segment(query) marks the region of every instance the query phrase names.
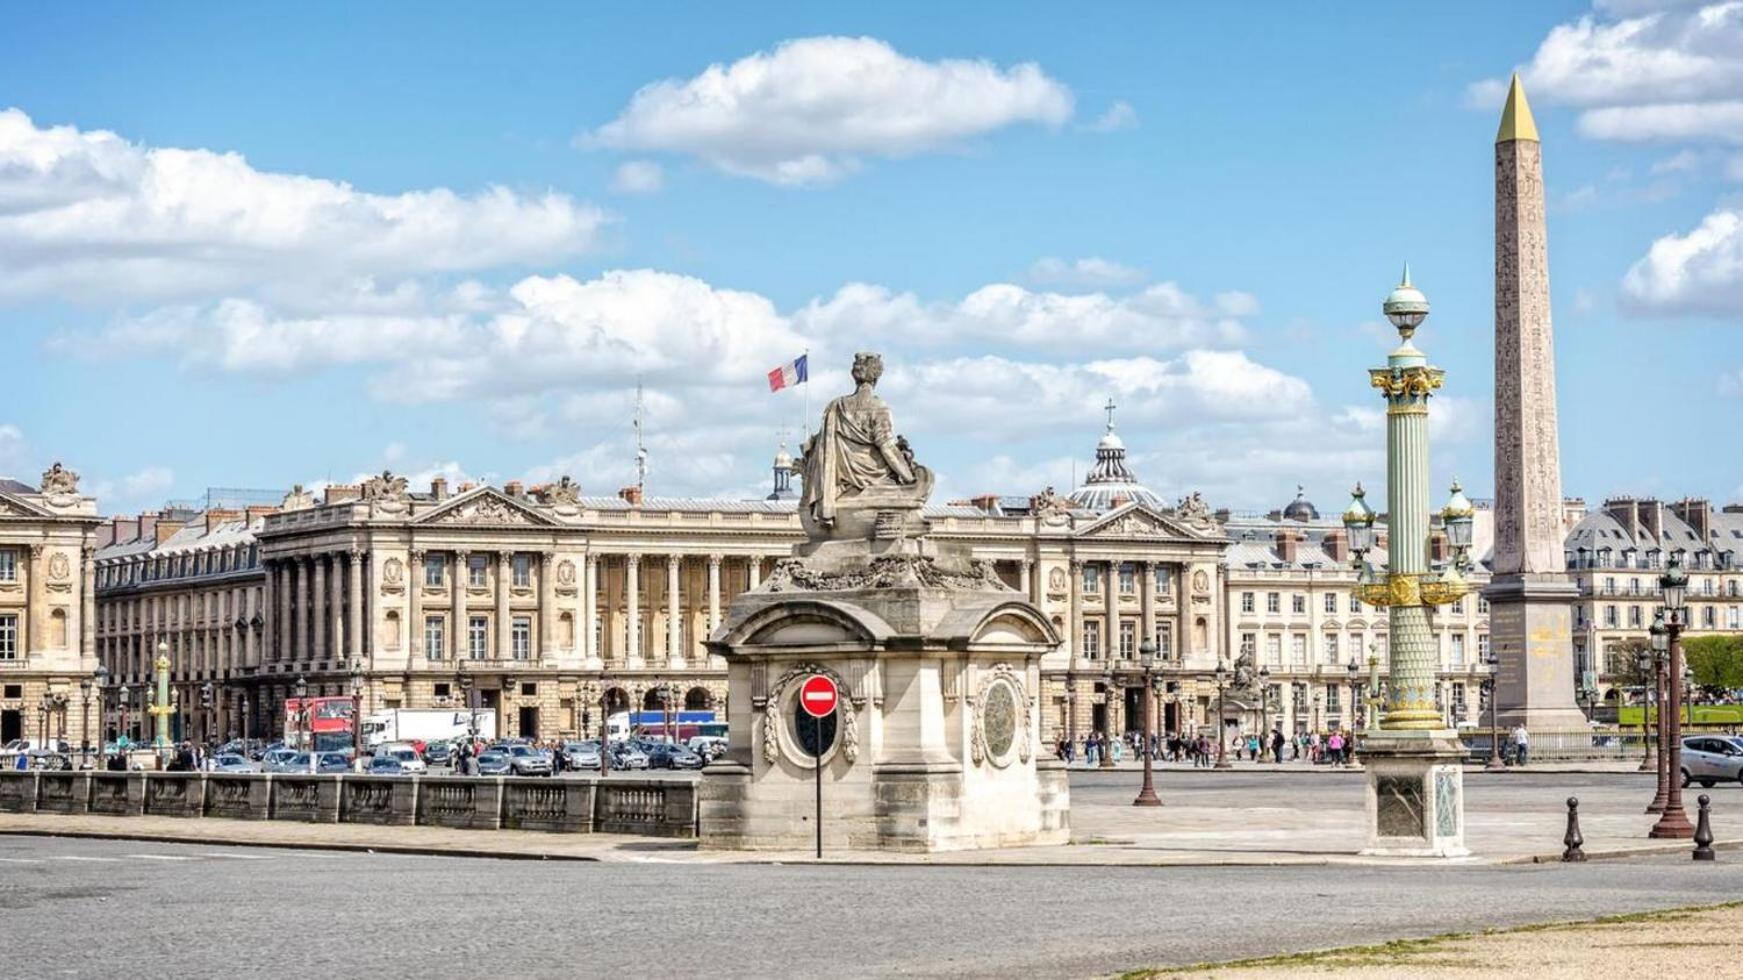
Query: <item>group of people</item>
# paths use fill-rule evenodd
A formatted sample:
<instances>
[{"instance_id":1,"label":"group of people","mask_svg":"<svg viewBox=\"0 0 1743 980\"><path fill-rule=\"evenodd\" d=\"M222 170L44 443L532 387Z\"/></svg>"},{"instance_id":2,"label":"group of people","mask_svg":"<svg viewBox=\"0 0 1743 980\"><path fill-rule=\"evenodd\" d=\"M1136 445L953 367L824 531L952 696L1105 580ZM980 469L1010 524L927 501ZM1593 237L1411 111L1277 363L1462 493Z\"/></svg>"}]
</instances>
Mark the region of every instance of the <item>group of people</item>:
<instances>
[{"instance_id":1,"label":"group of people","mask_svg":"<svg viewBox=\"0 0 1743 980\"><path fill-rule=\"evenodd\" d=\"M1291 739L1274 726L1269 733L1232 733L1222 748L1228 759L1284 763L1286 754L1291 759L1341 767L1351 764L1356 741L1348 733L1338 730L1299 733ZM1127 755L1141 760L1144 749L1143 735L1133 732L1111 740L1105 733L1091 732L1075 739L1062 735L1055 740L1054 751L1057 758L1069 764L1081 758L1089 765L1099 765L1105 757L1117 763ZM1150 735L1150 748L1159 762L1191 762L1196 768L1216 765L1219 745L1206 734L1193 735L1170 732L1164 736Z\"/></svg>"}]
</instances>

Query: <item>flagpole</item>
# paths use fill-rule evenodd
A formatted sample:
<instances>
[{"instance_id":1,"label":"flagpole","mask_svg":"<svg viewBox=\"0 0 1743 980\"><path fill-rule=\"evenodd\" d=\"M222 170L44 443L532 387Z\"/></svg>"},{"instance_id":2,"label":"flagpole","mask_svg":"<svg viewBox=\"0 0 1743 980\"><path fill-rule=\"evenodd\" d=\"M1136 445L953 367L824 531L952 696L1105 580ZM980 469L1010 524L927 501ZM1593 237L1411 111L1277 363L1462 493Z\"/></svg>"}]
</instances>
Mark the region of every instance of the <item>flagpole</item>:
<instances>
[{"instance_id":1,"label":"flagpole","mask_svg":"<svg viewBox=\"0 0 1743 980\"><path fill-rule=\"evenodd\" d=\"M809 436L809 415L810 411L809 392L809 364L808 360L809 352L808 346L804 351L803 355L806 365L806 376L804 382L804 414L802 418L802 424L806 440ZM801 448L804 443L802 439Z\"/></svg>"}]
</instances>

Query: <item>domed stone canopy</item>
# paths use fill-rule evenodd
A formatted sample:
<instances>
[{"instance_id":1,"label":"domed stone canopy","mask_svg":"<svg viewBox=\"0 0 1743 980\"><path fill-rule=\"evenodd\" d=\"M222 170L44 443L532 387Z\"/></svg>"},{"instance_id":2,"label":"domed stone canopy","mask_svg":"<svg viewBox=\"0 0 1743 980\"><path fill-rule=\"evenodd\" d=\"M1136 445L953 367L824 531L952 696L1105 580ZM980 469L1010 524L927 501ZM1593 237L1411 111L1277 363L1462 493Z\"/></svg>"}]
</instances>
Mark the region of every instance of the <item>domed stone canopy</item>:
<instances>
[{"instance_id":1,"label":"domed stone canopy","mask_svg":"<svg viewBox=\"0 0 1743 980\"><path fill-rule=\"evenodd\" d=\"M1316 507L1304 497L1304 488L1298 485L1297 494L1293 501L1284 508L1281 513L1283 519L1304 522L1319 521L1320 515Z\"/></svg>"},{"instance_id":2,"label":"domed stone canopy","mask_svg":"<svg viewBox=\"0 0 1743 980\"><path fill-rule=\"evenodd\" d=\"M1140 483L1127 465L1125 444L1114 431L1113 413L1115 406L1111 398L1104 408L1108 415L1106 431L1097 446L1095 463L1084 482L1068 496L1076 506L1100 512L1110 510L1124 503L1139 502L1158 509L1166 507L1165 502L1155 493Z\"/></svg>"}]
</instances>

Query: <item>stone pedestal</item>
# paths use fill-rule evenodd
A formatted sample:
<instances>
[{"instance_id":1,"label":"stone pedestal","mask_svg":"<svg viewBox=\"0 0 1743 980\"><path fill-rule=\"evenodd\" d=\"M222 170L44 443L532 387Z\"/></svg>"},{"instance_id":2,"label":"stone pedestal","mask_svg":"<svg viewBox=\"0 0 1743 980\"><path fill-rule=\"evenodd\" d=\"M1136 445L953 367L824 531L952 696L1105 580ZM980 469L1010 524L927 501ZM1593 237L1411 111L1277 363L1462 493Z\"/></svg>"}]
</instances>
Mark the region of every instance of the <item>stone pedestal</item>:
<instances>
[{"instance_id":1,"label":"stone pedestal","mask_svg":"<svg viewBox=\"0 0 1743 980\"><path fill-rule=\"evenodd\" d=\"M835 680L842 698L821 757L824 847L920 852L1068 842L1069 795L1060 772L1041 769L1039 660L1060 642L1050 623L1023 595L1003 585L986 565L952 554L923 554L909 542L895 553L825 549L807 558L783 561L760 589L737 598L710 648L728 663L730 743L725 757L705 770L701 790L701 847L709 849L809 850L815 835L814 761L804 744L810 722L799 720L796 697L804 677L821 673Z\"/></svg>"},{"instance_id":2,"label":"stone pedestal","mask_svg":"<svg viewBox=\"0 0 1743 980\"><path fill-rule=\"evenodd\" d=\"M1495 577L1483 594L1490 604L1490 643L1498 664L1496 690L1497 724L1508 730L1522 723L1533 733L1577 732L1584 736L1591 729L1575 701L1576 684L1571 625L1573 604L1579 597L1578 587L1561 574L1509 574Z\"/></svg>"},{"instance_id":3,"label":"stone pedestal","mask_svg":"<svg viewBox=\"0 0 1743 980\"><path fill-rule=\"evenodd\" d=\"M1468 856L1464 841L1462 791L1462 763L1466 753L1454 732L1381 731L1364 736L1359 749L1367 780L1366 803L1369 834L1363 855L1443 858Z\"/></svg>"}]
</instances>

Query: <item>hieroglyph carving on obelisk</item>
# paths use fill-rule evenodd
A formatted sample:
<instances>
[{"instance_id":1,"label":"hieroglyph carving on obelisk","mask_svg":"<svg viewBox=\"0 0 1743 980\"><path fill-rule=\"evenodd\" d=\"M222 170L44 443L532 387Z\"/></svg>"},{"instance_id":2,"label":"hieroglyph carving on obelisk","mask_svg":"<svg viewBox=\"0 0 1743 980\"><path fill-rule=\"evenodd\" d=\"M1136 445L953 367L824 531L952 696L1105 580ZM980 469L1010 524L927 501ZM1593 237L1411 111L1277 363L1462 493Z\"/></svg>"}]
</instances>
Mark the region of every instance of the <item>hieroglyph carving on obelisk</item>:
<instances>
[{"instance_id":1,"label":"hieroglyph carving on obelisk","mask_svg":"<svg viewBox=\"0 0 1743 980\"><path fill-rule=\"evenodd\" d=\"M1496 147L1495 345L1496 349L1495 426L1495 536L1492 571L1496 575L1564 572L1562 509L1541 143L1516 77L1507 103Z\"/></svg>"}]
</instances>

